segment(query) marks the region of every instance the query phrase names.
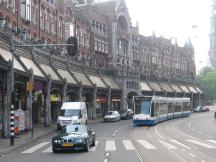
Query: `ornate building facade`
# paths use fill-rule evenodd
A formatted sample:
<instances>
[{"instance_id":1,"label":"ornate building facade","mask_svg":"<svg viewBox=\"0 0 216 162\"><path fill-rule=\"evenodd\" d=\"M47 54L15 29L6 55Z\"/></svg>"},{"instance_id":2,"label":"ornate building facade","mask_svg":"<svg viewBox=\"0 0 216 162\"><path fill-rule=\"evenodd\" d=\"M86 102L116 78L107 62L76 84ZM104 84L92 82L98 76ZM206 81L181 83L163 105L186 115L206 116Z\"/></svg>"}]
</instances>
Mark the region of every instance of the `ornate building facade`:
<instances>
[{"instance_id":1,"label":"ornate building facade","mask_svg":"<svg viewBox=\"0 0 216 162\"><path fill-rule=\"evenodd\" d=\"M144 36L139 33L139 26L132 26L130 16L125 1L121 0L101 2L88 1L83 4L77 4L73 1L69 0L0 0L0 94L0 117L1 131L3 136L8 136L9 132L9 119L11 99L10 100L11 88L11 60L12 56L11 49L11 42L15 45L23 45L23 47L16 47L14 67L15 71L15 82L16 102L15 109L22 109L25 113L25 129L32 129L32 122L37 123L43 122L46 126L56 120L60 106L65 101L86 101L88 109L88 116L91 120L102 116L109 110L116 110L132 108L132 97L135 95L152 95L190 97L192 101L192 107L202 102L202 92L194 82L195 73L194 50L190 42L187 42L184 47L179 47L176 43L172 44L172 40L161 37L151 36ZM73 57L67 54L62 46L42 46L46 44L61 44L65 42L69 36L76 36L78 40L78 54ZM28 87L29 83L33 83L33 92ZM36 47L29 47L28 45L39 45Z\"/></svg>"}]
</instances>

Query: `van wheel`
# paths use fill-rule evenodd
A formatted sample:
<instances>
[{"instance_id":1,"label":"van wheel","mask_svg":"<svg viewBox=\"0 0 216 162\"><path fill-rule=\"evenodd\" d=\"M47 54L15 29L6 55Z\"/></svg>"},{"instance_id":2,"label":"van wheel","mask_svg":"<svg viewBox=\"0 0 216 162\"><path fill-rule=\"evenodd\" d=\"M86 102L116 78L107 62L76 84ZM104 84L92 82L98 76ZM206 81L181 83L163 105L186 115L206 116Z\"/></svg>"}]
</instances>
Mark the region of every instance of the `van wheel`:
<instances>
[{"instance_id":1,"label":"van wheel","mask_svg":"<svg viewBox=\"0 0 216 162\"><path fill-rule=\"evenodd\" d=\"M87 125L87 121L86 119L85 125Z\"/></svg>"}]
</instances>

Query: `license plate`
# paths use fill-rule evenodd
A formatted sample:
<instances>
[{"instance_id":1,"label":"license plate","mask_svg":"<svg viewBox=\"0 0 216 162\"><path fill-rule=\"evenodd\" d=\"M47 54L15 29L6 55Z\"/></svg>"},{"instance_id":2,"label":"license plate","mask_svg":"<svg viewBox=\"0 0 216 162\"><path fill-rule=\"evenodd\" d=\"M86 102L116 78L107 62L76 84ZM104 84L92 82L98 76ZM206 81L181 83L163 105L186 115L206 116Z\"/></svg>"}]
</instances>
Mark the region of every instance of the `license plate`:
<instances>
[{"instance_id":1,"label":"license plate","mask_svg":"<svg viewBox=\"0 0 216 162\"><path fill-rule=\"evenodd\" d=\"M62 147L72 147L74 145L70 143L66 143L62 145L64 146Z\"/></svg>"}]
</instances>

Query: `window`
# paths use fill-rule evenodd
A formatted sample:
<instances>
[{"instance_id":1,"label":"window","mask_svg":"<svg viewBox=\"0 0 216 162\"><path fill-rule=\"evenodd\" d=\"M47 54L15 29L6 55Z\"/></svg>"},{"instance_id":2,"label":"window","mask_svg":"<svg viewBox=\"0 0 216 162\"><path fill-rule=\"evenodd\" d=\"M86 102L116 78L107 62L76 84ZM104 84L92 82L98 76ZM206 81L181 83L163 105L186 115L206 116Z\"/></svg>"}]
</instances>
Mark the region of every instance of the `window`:
<instances>
[{"instance_id":1,"label":"window","mask_svg":"<svg viewBox=\"0 0 216 162\"><path fill-rule=\"evenodd\" d=\"M28 21L31 21L31 1L29 0L21 0L21 6L20 10L21 18Z\"/></svg>"}]
</instances>

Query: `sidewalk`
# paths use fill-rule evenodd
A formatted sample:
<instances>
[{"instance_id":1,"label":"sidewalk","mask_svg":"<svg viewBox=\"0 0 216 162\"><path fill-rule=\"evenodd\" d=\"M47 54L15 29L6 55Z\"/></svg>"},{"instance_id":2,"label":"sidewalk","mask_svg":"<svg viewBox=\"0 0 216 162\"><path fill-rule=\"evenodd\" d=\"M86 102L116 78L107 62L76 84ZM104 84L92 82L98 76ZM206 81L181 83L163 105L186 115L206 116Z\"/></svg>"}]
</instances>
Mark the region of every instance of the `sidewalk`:
<instances>
[{"instance_id":1,"label":"sidewalk","mask_svg":"<svg viewBox=\"0 0 216 162\"><path fill-rule=\"evenodd\" d=\"M14 138L14 146L10 146L10 138L0 138L0 156L7 154L13 151L14 151L20 147L22 147L28 145L28 144L36 141L41 138L50 134L56 131L56 123L52 123L50 127L44 127L43 124L35 124L33 128L33 135L32 132L29 132L25 134L23 134L18 138ZM103 119L101 118L94 120L88 120L88 124L98 123L103 121Z\"/></svg>"}]
</instances>

